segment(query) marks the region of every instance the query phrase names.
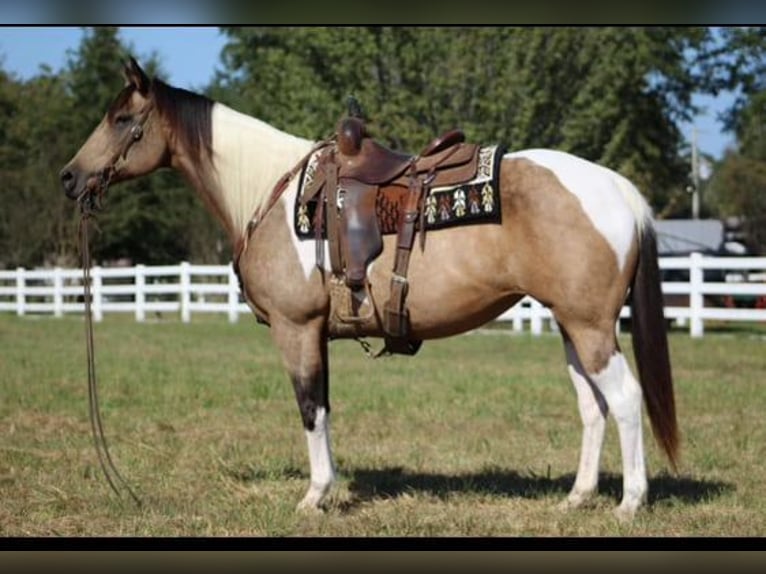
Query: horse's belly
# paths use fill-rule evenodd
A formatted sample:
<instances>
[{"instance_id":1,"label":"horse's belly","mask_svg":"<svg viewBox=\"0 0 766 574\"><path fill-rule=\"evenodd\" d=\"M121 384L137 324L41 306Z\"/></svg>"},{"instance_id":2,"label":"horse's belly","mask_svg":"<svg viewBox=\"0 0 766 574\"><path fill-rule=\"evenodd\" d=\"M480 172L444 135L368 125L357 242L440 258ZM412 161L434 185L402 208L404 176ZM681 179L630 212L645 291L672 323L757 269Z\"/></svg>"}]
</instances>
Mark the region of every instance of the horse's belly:
<instances>
[{"instance_id":1,"label":"horse's belly","mask_svg":"<svg viewBox=\"0 0 766 574\"><path fill-rule=\"evenodd\" d=\"M461 230L447 230L429 234L426 239L426 249L421 251L417 238L413 248L407 275L408 285L405 305L409 312L413 338L426 339L449 336L475 328L491 320L518 301L524 295L514 289L507 272L508 259L481 247L488 241L488 228L479 234L477 229L465 228ZM368 268L374 302L381 317L383 307L390 296L391 270L393 266L394 238L387 237L383 254Z\"/></svg>"}]
</instances>

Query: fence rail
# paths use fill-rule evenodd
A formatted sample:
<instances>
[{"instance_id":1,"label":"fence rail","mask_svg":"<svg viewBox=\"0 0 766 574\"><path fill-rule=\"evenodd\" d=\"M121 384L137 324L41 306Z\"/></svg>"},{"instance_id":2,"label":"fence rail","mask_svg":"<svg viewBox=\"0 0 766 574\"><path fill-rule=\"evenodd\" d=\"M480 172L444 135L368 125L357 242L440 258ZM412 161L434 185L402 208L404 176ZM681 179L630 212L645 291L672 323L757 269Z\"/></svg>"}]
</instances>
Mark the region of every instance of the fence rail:
<instances>
[{"instance_id":1,"label":"fence rail","mask_svg":"<svg viewBox=\"0 0 766 574\"><path fill-rule=\"evenodd\" d=\"M182 322L190 322L193 313L225 313L231 322L236 322L240 314L251 312L240 296L238 281L230 265L193 265L183 262L173 266L143 266L112 268L94 267L91 271L94 320L101 321L105 313L132 313L137 321L145 321L149 313L180 313ZM691 337L703 337L705 321L747 321L766 322L766 257L708 257L695 253L687 257L665 257L658 260L664 276L662 285L666 318L688 326ZM18 269L0 271L0 312L13 312L20 316L31 314L50 314L59 317L67 313L84 313L82 269ZM549 310L532 298L527 297L517 305L499 316L497 320L511 322L514 330L521 331L528 327L533 334L541 334L546 328L556 330L556 324ZM630 318L630 309L625 305L619 317Z\"/></svg>"}]
</instances>

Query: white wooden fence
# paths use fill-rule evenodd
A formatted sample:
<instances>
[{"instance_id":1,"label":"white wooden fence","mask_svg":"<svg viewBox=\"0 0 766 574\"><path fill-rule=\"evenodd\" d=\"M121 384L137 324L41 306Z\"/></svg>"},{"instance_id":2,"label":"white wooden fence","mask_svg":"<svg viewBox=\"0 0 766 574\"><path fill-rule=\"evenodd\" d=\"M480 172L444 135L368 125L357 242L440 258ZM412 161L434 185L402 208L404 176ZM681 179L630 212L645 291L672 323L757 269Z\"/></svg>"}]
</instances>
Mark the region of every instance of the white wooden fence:
<instances>
[{"instance_id":1,"label":"white wooden fence","mask_svg":"<svg viewBox=\"0 0 766 574\"><path fill-rule=\"evenodd\" d=\"M240 296L238 282L230 265L194 265L184 262L174 266L142 266L115 268L95 267L91 270L94 320L101 321L105 313L134 313L136 321L144 321L149 313L180 313L182 322L189 322L195 313L226 313L230 322L236 322L240 314L251 312ZM766 257L706 257L694 252L688 257L660 257L660 268L669 273L680 273L689 278L682 281L664 281L662 287L666 300L665 317L688 327L692 338L704 335L704 321L753 321L766 322L766 308L731 308L713 305L716 297L749 298L750 302L758 301L761 306L766 300ZM18 315L49 314L59 317L67 313L84 313L82 277L82 269L29 269L19 268L15 270L0 271L0 312L13 312ZM498 320L511 322L514 330L523 331L526 325L535 336L548 328L555 331L556 325L549 310L528 296L522 302L500 316ZM627 306L622 309L621 318L630 318L630 310ZM717 272L717 281L705 280L712 270ZM678 295L684 304L666 303Z\"/></svg>"}]
</instances>

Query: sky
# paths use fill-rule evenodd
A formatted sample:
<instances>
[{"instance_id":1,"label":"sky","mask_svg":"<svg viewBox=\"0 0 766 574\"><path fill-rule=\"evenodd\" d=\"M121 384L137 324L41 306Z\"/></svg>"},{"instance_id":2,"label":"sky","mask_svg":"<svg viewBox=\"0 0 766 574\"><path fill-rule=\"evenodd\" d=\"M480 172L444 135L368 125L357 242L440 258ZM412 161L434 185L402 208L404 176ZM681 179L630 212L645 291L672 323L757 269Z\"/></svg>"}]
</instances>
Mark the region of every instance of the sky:
<instances>
[{"instance_id":1,"label":"sky","mask_svg":"<svg viewBox=\"0 0 766 574\"><path fill-rule=\"evenodd\" d=\"M200 88L209 83L220 60L220 55L225 39L216 26L174 27L138 27L121 27L120 34L123 40L135 49L134 57L140 60L156 51L171 84L188 89ZM22 79L27 79L39 73L40 64L47 64L56 72L67 63L67 50L76 50L84 33L80 27L0 27L0 59L3 69L16 74Z\"/></svg>"},{"instance_id":2,"label":"sky","mask_svg":"<svg viewBox=\"0 0 766 574\"><path fill-rule=\"evenodd\" d=\"M220 61L220 55L225 39L216 27L206 26L126 26L121 28L122 38L135 49L134 56L138 59L156 52L171 84L191 90L200 89L210 82ZM15 74L22 79L27 79L39 73L40 65L45 64L51 67L55 73L66 64L67 51L76 49L82 37L82 30L77 27L0 27L0 62L4 70ZM717 159L721 157L726 148L733 145L733 137L723 131L717 115L732 104L733 95L727 93L715 98L708 96L695 97L694 103L703 107L703 111L695 118L694 122L680 126L687 141L691 142L694 128L697 132L697 144L701 153L710 155Z\"/></svg>"}]
</instances>

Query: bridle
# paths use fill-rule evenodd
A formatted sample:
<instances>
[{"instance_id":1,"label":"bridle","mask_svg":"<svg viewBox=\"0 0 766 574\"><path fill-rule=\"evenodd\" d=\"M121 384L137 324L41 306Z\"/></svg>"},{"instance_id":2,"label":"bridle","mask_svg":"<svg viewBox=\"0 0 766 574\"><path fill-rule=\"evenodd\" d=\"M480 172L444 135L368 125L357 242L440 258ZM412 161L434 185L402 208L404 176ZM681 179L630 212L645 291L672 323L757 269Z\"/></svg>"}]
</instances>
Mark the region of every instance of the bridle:
<instances>
[{"instance_id":1,"label":"bridle","mask_svg":"<svg viewBox=\"0 0 766 574\"><path fill-rule=\"evenodd\" d=\"M123 140L108 164L99 174L98 186L94 189L88 186L77 199L80 208L81 218L79 229L82 260L85 312L89 402L89 413L92 435L101 468L108 483L118 497L122 497L118 484L126 490L137 506L141 506L141 501L116 468L110 454L103 429L98 398L95 365L91 300L92 302L90 269L91 265L88 228L90 220L102 206L101 202L114 175L118 171L121 162L127 161L128 150L143 137L144 126L153 107L151 103L136 117L133 124L123 137Z\"/></svg>"},{"instance_id":2,"label":"bridle","mask_svg":"<svg viewBox=\"0 0 766 574\"><path fill-rule=\"evenodd\" d=\"M134 144L141 140L144 134L144 125L155 106L151 101L134 119L133 124L124 134L116 152L112 156L106 167L99 171L98 176L99 180L96 189L86 186L85 190L78 196L77 200L82 212L84 208L89 214L101 209L101 201L109 186L114 175L118 172L121 163L126 162L128 152Z\"/></svg>"}]
</instances>

